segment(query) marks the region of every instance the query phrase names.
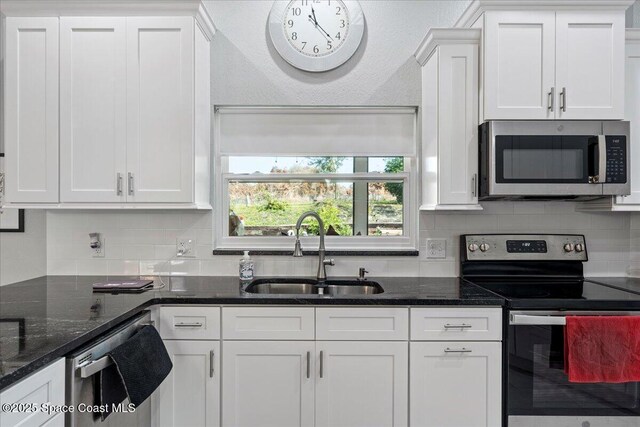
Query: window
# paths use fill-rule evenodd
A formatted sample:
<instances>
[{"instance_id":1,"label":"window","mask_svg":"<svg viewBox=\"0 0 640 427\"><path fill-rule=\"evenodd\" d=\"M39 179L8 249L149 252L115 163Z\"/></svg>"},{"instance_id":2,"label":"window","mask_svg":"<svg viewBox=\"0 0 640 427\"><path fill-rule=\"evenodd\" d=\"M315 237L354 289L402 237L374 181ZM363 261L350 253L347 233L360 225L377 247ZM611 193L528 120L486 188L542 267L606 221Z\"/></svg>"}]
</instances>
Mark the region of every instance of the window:
<instances>
[{"instance_id":1,"label":"window","mask_svg":"<svg viewBox=\"0 0 640 427\"><path fill-rule=\"evenodd\" d=\"M297 220L305 211L315 211L323 218L327 249L363 249L400 250L415 249L416 200L415 133L415 109L402 108L403 115L393 109L306 109L298 110L281 108L247 109L227 107L218 109L216 119L217 130L215 189L216 249L279 249L292 250ZM383 114L392 114L394 119L403 120L405 126L410 126L411 143L394 144L393 137L388 141L391 146L387 147L378 135L367 141L373 131L369 125ZM316 248L319 225L314 218L307 218L300 227L304 247ZM325 116L337 110L340 118L349 117L348 126L363 125L354 139L353 132L337 146L335 141L341 139L341 127ZM285 123L292 119L297 125L274 126L274 122ZM318 121L329 127L318 128Z\"/></svg>"}]
</instances>

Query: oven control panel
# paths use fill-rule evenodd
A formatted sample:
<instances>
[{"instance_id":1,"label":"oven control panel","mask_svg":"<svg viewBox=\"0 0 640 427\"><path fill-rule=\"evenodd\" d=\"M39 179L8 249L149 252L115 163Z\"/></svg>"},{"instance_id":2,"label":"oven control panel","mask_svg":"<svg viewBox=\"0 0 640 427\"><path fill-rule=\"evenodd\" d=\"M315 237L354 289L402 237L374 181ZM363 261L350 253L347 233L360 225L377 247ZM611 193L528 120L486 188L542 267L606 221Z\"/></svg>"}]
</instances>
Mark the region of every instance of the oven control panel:
<instances>
[{"instance_id":1,"label":"oven control panel","mask_svg":"<svg viewBox=\"0 0 640 427\"><path fill-rule=\"evenodd\" d=\"M587 249L584 235L544 235L522 234L477 234L462 236L461 243L463 247L461 252L467 261L500 261L504 260L533 261L587 261Z\"/></svg>"}]
</instances>

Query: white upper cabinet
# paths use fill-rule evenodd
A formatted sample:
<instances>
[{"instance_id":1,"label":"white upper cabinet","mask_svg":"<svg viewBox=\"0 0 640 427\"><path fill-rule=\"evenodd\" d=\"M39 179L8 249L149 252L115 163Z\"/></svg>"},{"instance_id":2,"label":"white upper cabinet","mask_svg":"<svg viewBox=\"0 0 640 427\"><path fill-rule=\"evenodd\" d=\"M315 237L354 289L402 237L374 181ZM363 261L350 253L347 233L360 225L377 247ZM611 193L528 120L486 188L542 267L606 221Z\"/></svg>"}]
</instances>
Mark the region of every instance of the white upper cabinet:
<instances>
[{"instance_id":1,"label":"white upper cabinet","mask_svg":"<svg viewBox=\"0 0 640 427\"><path fill-rule=\"evenodd\" d=\"M633 30L627 30L626 59L626 90L625 88L626 100L625 108L626 114L626 120L631 121L630 165L631 195L624 197L618 197L616 201L620 208L633 208L640 211L640 29Z\"/></svg>"},{"instance_id":2,"label":"white upper cabinet","mask_svg":"<svg viewBox=\"0 0 640 427\"><path fill-rule=\"evenodd\" d=\"M519 12L492 12L486 14L484 52L485 73L484 92L485 120L498 119L549 119L554 117L553 94L555 83L555 13L551 11L541 11Z\"/></svg>"},{"instance_id":3,"label":"white upper cabinet","mask_svg":"<svg viewBox=\"0 0 640 427\"><path fill-rule=\"evenodd\" d=\"M7 17L6 22L6 53L4 91L5 133L4 137L6 178L5 200L18 203L45 202L58 202L58 189L58 87L59 60L58 51L58 18L43 18L35 17L25 18Z\"/></svg>"},{"instance_id":4,"label":"white upper cabinet","mask_svg":"<svg viewBox=\"0 0 640 427\"><path fill-rule=\"evenodd\" d=\"M126 125L127 119L126 96L126 18L60 18L60 198L62 202L125 202L124 177L126 173Z\"/></svg>"},{"instance_id":5,"label":"white upper cabinet","mask_svg":"<svg viewBox=\"0 0 640 427\"><path fill-rule=\"evenodd\" d=\"M127 107L128 115L127 148L127 199L134 202L153 202L176 203L193 201L194 147L193 125L194 95L193 87L194 73L194 20L187 17L171 18L160 17L156 18L128 18L127 23Z\"/></svg>"},{"instance_id":6,"label":"white upper cabinet","mask_svg":"<svg viewBox=\"0 0 640 427\"><path fill-rule=\"evenodd\" d=\"M556 13L556 89L558 93L558 119L624 119L624 82L625 14L616 12L562 12Z\"/></svg>"},{"instance_id":7,"label":"white upper cabinet","mask_svg":"<svg viewBox=\"0 0 640 427\"><path fill-rule=\"evenodd\" d=\"M480 29L433 29L427 35L414 55L422 67L422 107L421 111L422 137L422 193L421 210L481 210L477 197L478 155L478 47L480 40Z\"/></svg>"},{"instance_id":8,"label":"white upper cabinet","mask_svg":"<svg viewBox=\"0 0 640 427\"><path fill-rule=\"evenodd\" d=\"M568 0L541 3L533 0L500 3L487 0L474 0L455 27L474 27L483 29L480 121L494 120L597 119L624 119L624 82L623 75L625 10L633 1L610 2L603 0L582 4Z\"/></svg>"},{"instance_id":9,"label":"white upper cabinet","mask_svg":"<svg viewBox=\"0 0 640 427\"><path fill-rule=\"evenodd\" d=\"M216 29L200 0L165 0L128 3L73 2L63 9L68 16L40 18L13 17L18 13L30 16L41 14L54 15L60 11L43 2L4 1L0 7L7 17L6 96L6 196L3 201L9 206L40 208L210 208L210 42ZM144 16L151 13L164 16Z\"/></svg>"}]
</instances>

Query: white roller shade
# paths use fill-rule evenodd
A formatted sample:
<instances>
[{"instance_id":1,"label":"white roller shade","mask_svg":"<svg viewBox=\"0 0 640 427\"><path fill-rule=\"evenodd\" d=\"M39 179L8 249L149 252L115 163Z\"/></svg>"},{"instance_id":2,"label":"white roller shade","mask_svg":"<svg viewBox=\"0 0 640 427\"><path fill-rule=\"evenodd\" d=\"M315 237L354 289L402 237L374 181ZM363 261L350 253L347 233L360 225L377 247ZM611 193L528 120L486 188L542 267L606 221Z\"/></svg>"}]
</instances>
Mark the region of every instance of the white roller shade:
<instances>
[{"instance_id":1,"label":"white roller shade","mask_svg":"<svg viewBox=\"0 0 640 427\"><path fill-rule=\"evenodd\" d=\"M322 154L328 156L414 156L416 152L416 109L411 107L329 108L285 108L222 107L217 110L215 144L218 144L220 155L289 155L302 156Z\"/></svg>"}]
</instances>

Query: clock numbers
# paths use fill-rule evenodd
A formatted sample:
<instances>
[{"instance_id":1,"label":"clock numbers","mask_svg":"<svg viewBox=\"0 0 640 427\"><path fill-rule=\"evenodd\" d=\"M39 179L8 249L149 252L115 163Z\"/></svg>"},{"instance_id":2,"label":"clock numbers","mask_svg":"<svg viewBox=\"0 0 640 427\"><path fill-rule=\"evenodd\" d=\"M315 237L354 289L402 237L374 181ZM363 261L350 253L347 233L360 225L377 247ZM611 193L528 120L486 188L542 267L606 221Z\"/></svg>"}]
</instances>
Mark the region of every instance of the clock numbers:
<instances>
[{"instance_id":1,"label":"clock numbers","mask_svg":"<svg viewBox=\"0 0 640 427\"><path fill-rule=\"evenodd\" d=\"M337 51L343 44L347 37L349 29L349 11L342 0L292 0L286 8L282 22L286 39L292 47L302 54L313 57L319 57L329 55ZM309 44L309 48L305 47Z\"/></svg>"}]
</instances>

